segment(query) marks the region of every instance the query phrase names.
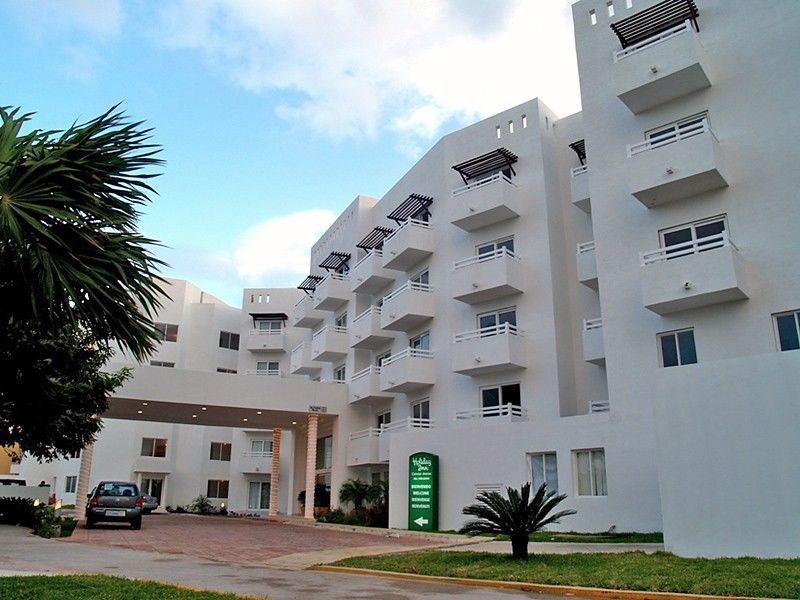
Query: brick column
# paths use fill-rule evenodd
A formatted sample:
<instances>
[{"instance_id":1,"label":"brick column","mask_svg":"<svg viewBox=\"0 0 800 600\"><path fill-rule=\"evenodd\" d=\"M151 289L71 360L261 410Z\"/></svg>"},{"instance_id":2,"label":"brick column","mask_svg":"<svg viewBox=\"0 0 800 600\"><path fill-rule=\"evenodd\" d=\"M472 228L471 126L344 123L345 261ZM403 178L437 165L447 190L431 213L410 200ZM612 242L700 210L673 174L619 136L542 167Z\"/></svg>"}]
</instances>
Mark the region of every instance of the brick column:
<instances>
[{"instance_id":1,"label":"brick column","mask_svg":"<svg viewBox=\"0 0 800 600\"><path fill-rule=\"evenodd\" d=\"M280 477L280 457L281 427L274 427L272 435L272 463L270 484L269 516L278 516L279 491Z\"/></svg>"},{"instance_id":2,"label":"brick column","mask_svg":"<svg viewBox=\"0 0 800 600\"><path fill-rule=\"evenodd\" d=\"M316 455L318 424L318 414L308 414L307 445L305 491L306 491L304 517L307 519L314 519L314 497L316 478L316 465L317 459Z\"/></svg>"},{"instance_id":3,"label":"brick column","mask_svg":"<svg viewBox=\"0 0 800 600\"><path fill-rule=\"evenodd\" d=\"M79 473L76 488L76 497L75 506L77 519L84 519L85 512L87 501L87 495L89 491L89 481L91 476L94 442L84 448L81 453Z\"/></svg>"}]
</instances>

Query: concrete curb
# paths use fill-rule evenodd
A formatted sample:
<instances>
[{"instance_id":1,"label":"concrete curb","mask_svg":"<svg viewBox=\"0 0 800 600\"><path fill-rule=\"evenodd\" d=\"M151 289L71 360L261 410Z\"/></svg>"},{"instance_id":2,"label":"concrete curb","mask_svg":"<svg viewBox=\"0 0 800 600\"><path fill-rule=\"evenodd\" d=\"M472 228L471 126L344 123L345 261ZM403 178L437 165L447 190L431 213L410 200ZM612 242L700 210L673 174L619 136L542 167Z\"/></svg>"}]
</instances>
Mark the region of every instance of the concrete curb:
<instances>
[{"instance_id":1,"label":"concrete curb","mask_svg":"<svg viewBox=\"0 0 800 600\"><path fill-rule=\"evenodd\" d=\"M347 574L362 575L440 583L514 590L575 597L626 600L766 600L762 598L739 596L722 596L665 592L626 590L618 590L602 588L557 585L477 579L424 575L357 568L322 565L317 565L309 568L314 570Z\"/></svg>"}]
</instances>

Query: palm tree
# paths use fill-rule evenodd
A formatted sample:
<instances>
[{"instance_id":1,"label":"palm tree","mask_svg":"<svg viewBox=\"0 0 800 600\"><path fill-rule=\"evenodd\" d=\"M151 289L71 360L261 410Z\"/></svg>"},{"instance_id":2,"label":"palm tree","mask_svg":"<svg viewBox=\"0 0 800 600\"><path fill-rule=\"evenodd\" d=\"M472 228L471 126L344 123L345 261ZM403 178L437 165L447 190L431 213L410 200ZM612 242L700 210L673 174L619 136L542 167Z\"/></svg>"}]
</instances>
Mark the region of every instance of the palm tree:
<instances>
[{"instance_id":1,"label":"palm tree","mask_svg":"<svg viewBox=\"0 0 800 600\"><path fill-rule=\"evenodd\" d=\"M349 479L342 484L339 493L339 501L342 503L352 503L355 510L361 510L366 502L370 501L373 496L373 489L371 485L358 479Z\"/></svg>"},{"instance_id":2,"label":"palm tree","mask_svg":"<svg viewBox=\"0 0 800 600\"><path fill-rule=\"evenodd\" d=\"M565 494L557 495L553 492L547 494L546 483L542 483L534 497L530 499L531 483L525 483L519 491L511 487L507 488L507 499L497 492L483 492L476 497L478 503L464 507L461 513L479 518L469 521L461 529L461 533L485 533L506 534L510 536L512 545L512 554L515 559L527 560L529 535L552 523L557 523L560 518L577 513L572 509L563 510L551 515L551 511L566 498Z\"/></svg>"}]
</instances>

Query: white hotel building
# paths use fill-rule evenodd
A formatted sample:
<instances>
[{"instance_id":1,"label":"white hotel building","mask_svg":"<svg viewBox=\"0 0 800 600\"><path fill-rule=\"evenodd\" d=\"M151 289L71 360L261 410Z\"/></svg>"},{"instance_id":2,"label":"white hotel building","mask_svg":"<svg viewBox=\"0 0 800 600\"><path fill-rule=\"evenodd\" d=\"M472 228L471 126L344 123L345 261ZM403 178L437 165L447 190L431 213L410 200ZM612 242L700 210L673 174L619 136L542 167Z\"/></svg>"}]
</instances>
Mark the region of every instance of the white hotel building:
<instances>
[{"instance_id":1,"label":"white hotel building","mask_svg":"<svg viewBox=\"0 0 800 600\"><path fill-rule=\"evenodd\" d=\"M799 56L800 4L790 0L761 3L726 0L580 0L572 9L584 111L561 119L535 99L444 137L380 199L357 196L311 250L311 271L299 290L245 289L241 314L213 299L173 299L181 314L158 317L178 327L177 342L165 341L154 359L174 368L139 367L109 415L129 419L149 418L133 410L151 396L168 408L153 419L182 424L109 421L95 448L91 481L111 475L145 481L163 473L165 504L184 504L216 481L227 481L228 505L235 510L266 510L271 491L273 512L301 512L295 496L316 478L334 489L349 477L390 479L390 526L407 528L407 456L420 450L438 454L440 463L439 528L459 528L462 508L480 491L545 480L579 512L561 525L579 531L664 531L667 549L685 555L800 556L800 401L800 265L800 171L796 168L800 86L791 66ZM202 403L236 406L231 418L249 418L255 429L191 425ZM166 439L169 466L141 455L142 438ZM284 435L279 461L257 467L260 452L267 456L273 426ZM230 462L212 461L213 442L229 443ZM181 283L186 298L199 290ZM219 369L238 370L237 376L217 374Z\"/></svg>"}]
</instances>

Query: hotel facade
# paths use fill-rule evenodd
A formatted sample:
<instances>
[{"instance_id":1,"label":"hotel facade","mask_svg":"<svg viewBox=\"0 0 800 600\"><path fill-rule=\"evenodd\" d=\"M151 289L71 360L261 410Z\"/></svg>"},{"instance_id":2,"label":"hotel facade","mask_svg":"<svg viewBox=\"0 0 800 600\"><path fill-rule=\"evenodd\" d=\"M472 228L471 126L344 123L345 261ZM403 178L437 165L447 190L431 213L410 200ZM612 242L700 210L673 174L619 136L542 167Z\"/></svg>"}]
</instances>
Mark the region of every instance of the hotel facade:
<instances>
[{"instance_id":1,"label":"hotel facade","mask_svg":"<svg viewBox=\"0 0 800 600\"><path fill-rule=\"evenodd\" d=\"M579 512L561 525L577 531L664 531L666 549L684 555L799 556L800 438L800 341L800 209L795 144L800 86L788 67L799 54L800 5L787 0L767 4L713 0L582 0L572 5L583 111L561 119L536 99L441 138L381 199L358 196L311 249L310 273L297 289L245 289L240 312L178 280L162 316L164 341L150 366L136 366L134 378L118 392L91 460L62 461L82 466L87 486L104 477L137 478L147 490L160 475L162 504L184 504L199 493L222 492L231 510L301 514L297 494L321 482L331 488L333 505L342 480L390 480L390 527L408 528L408 456L422 450L439 456L439 528L456 530L465 520L460 510L480 492L531 481L567 495L564 505ZM33 480L47 467L23 461Z\"/></svg>"}]
</instances>

